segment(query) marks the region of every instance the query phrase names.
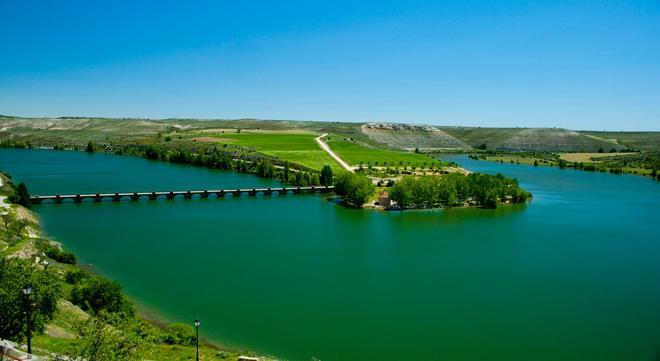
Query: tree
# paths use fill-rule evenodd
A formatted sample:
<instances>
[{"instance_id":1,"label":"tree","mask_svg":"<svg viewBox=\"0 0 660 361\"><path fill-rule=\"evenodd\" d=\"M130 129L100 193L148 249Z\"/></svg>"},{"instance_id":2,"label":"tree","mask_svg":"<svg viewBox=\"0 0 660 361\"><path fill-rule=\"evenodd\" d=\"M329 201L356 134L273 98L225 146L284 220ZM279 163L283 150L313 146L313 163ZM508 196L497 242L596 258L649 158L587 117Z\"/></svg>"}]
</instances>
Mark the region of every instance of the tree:
<instances>
[{"instance_id":1,"label":"tree","mask_svg":"<svg viewBox=\"0 0 660 361\"><path fill-rule=\"evenodd\" d=\"M603 153L604 151L604 150L601 146L598 150L598 153Z\"/></svg>"},{"instance_id":2,"label":"tree","mask_svg":"<svg viewBox=\"0 0 660 361\"><path fill-rule=\"evenodd\" d=\"M89 153L92 153L96 151L96 145L90 140L87 145L85 151Z\"/></svg>"},{"instance_id":3,"label":"tree","mask_svg":"<svg viewBox=\"0 0 660 361\"><path fill-rule=\"evenodd\" d=\"M320 181L321 185L327 186L331 186L333 183L333 173L332 168L328 165L324 165L322 169L321 170L321 174Z\"/></svg>"},{"instance_id":4,"label":"tree","mask_svg":"<svg viewBox=\"0 0 660 361\"><path fill-rule=\"evenodd\" d=\"M26 185L22 181L15 190L12 195L8 196L8 201L14 203L19 204L26 207L29 207L31 203L30 196L29 192Z\"/></svg>"},{"instance_id":5,"label":"tree","mask_svg":"<svg viewBox=\"0 0 660 361\"><path fill-rule=\"evenodd\" d=\"M289 179L290 175L290 170L288 161L285 161L284 165L284 169L282 174L282 178L286 183Z\"/></svg>"},{"instance_id":6,"label":"tree","mask_svg":"<svg viewBox=\"0 0 660 361\"><path fill-rule=\"evenodd\" d=\"M360 207L370 199L374 194L376 189L371 180L367 177L353 173L345 172L338 176L335 183L335 192L354 205Z\"/></svg>"},{"instance_id":7,"label":"tree","mask_svg":"<svg viewBox=\"0 0 660 361\"><path fill-rule=\"evenodd\" d=\"M81 284L75 286L71 292L72 302L85 310L97 315L101 312L114 313L119 313L133 316L134 312L133 306L123 295L122 287L119 284L100 277L92 277L87 279Z\"/></svg>"},{"instance_id":8,"label":"tree","mask_svg":"<svg viewBox=\"0 0 660 361\"><path fill-rule=\"evenodd\" d=\"M30 284L34 289L30 296L31 308L31 322L32 330L36 332L42 332L46 323L51 320L56 310L57 302L61 292L60 286L55 276L46 271L39 271L29 262L23 260L0 258L0 338L19 341L24 337L26 332L25 323L24 296L22 290L24 286Z\"/></svg>"},{"instance_id":9,"label":"tree","mask_svg":"<svg viewBox=\"0 0 660 361\"><path fill-rule=\"evenodd\" d=\"M102 312L76 324L75 329L79 342L75 343L70 353L77 358L92 361L117 361L132 360L136 359L136 354L145 343L144 331L140 322L132 318L124 318L114 314Z\"/></svg>"}]
</instances>

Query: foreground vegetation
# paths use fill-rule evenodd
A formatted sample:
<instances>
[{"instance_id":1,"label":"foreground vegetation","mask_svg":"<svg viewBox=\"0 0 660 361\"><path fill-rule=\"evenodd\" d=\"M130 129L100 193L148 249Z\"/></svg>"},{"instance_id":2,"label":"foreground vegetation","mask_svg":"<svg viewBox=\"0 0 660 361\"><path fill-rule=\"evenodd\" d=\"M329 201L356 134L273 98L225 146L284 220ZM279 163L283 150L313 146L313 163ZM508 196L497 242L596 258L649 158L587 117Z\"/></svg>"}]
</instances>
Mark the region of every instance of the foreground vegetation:
<instances>
[{"instance_id":1,"label":"foreground vegetation","mask_svg":"<svg viewBox=\"0 0 660 361\"><path fill-rule=\"evenodd\" d=\"M40 227L36 219L28 209L18 203L8 204L3 202L0 206L3 221L0 225L0 338L18 342L25 342L27 337L26 314L26 300L22 290L28 283L33 289L30 299L30 327L33 336L32 345L34 354L47 356L62 355L90 361L123 360L172 360L195 359L195 332L192 324L175 324L164 326L157 326L140 317L131 301L125 297L120 285L105 278L88 273L77 266L75 255L62 249L59 244L41 237ZM236 360L240 354L210 346L202 341L200 348L201 360ZM16 202L22 202L23 197L9 177L0 173L1 182L0 195Z\"/></svg>"}]
</instances>

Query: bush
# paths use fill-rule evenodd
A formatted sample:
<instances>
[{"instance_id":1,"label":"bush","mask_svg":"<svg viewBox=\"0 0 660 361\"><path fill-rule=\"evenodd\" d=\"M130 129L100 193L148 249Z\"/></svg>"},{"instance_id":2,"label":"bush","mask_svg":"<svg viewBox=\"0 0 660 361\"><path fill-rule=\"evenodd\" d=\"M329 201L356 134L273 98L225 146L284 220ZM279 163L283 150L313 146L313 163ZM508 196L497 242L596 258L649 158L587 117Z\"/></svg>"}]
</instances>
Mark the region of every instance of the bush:
<instances>
[{"instance_id":1,"label":"bush","mask_svg":"<svg viewBox=\"0 0 660 361\"><path fill-rule=\"evenodd\" d=\"M76 258L74 254L70 252L63 251L56 247L49 247L45 252L48 257L58 262L68 264L76 264Z\"/></svg>"},{"instance_id":2,"label":"bush","mask_svg":"<svg viewBox=\"0 0 660 361\"><path fill-rule=\"evenodd\" d=\"M179 345L190 346L195 345L196 339L195 331L193 326L185 324L178 323L169 325L165 330L164 343L171 345Z\"/></svg>"},{"instance_id":3,"label":"bush","mask_svg":"<svg viewBox=\"0 0 660 361\"><path fill-rule=\"evenodd\" d=\"M119 284L100 277L92 277L86 279L83 283L75 286L71 293L72 302L80 307L84 310L94 314L98 314L103 311L110 313L118 313L132 316L134 313L133 305L124 297L122 288Z\"/></svg>"},{"instance_id":4,"label":"bush","mask_svg":"<svg viewBox=\"0 0 660 361\"><path fill-rule=\"evenodd\" d=\"M76 284L88 277L87 273L81 270L68 270L65 274L64 278L65 282L69 283L70 284Z\"/></svg>"}]
</instances>

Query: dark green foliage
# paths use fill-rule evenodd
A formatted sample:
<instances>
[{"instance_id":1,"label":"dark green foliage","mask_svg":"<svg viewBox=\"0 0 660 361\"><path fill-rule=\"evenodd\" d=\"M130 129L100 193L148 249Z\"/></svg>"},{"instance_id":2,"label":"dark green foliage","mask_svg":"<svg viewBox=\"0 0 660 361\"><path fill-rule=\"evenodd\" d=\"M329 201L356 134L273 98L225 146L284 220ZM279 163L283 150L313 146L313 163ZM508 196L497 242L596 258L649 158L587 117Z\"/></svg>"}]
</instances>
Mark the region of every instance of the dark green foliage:
<instances>
[{"instance_id":1,"label":"dark green foliage","mask_svg":"<svg viewBox=\"0 0 660 361\"><path fill-rule=\"evenodd\" d=\"M57 247L49 247L45 252L48 257L58 262L68 264L76 264L76 257L72 252L64 251Z\"/></svg>"},{"instance_id":2,"label":"dark green foliage","mask_svg":"<svg viewBox=\"0 0 660 361\"><path fill-rule=\"evenodd\" d=\"M275 169L271 163L267 161L261 161L257 163L256 168L256 174L260 177L269 178L273 178L275 174Z\"/></svg>"},{"instance_id":3,"label":"dark green foliage","mask_svg":"<svg viewBox=\"0 0 660 361\"><path fill-rule=\"evenodd\" d=\"M7 198L9 202L19 204L28 208L31 204L30 195L26 185L22 181L11 195Z\"/></svg>"},{"instance_id":4,"label":"dark green foliage","mask_svg":"<svg viewBox=\"0 0 660 361\"><path fill-rule=\"evenodd\" d=\"M75 344L71 351L72 355L79 359L91 361L123 361L136 360L140 349L152 337L141 321L128 317L123 317L119 314L102 312L91 316L86 320L78 322L75 326L76 335L79 341Z\"/></svg>"},{"instance_id":5,"label":"dark green foliage","mask_svg":"<svg viewBox=\"0 0 660 361\"><path fill-rule=\"evenodd\" d=\"M57 300L61 291L60 286L53 275L46 271L37 271L30 262L14 259L0 258L0 338L18 341L24 337L26 331L25 326L25 300L22 290L25 285L29 284L34 288L29 299L31 303L31 322L33 330L42 333L45 323L52 319L57 306Z\"/></svg>"},{"instance_id":6,"label":"dark green foliage","mask_svg":"<svg viewBox=\"0 0 660 361\"><path fill-rule=\"evenodd\" d=\"M65 274L64 278L65 282L69 283L70 284L76 284L83 280L89 276L87 272L80 270L77 269L73 270L68 270Z\"/></svg>"},{"instance_id":7,"label":"dark green foliage","mask_svg":"<svg viewBox=\"0 0 660 361\"><path fill-rule=\"evenodd\" d=\"M196 337L194 328L190 325L177 323L168 326L165 330L164 343L171 345L180 345L191 346L195 345Z\"/></svg>"},{"instance_id":8,"label":"dark green foliage","mask_svg":"<svg viewBox=\"0 0 660 361\"><path fill-rule=\"evenodd\" d=\"M320 184L325 186L329 186L333 185L333 175L332 168L328 165L326 165L322 167L321 171Z\"/></svg>"},{"instance_id":9,"label":"dark green foliage","mask_svg":"<svg viewBox=\"0 0 660 361\"><path fill-rule=\"evenodd\" d=\"M359 208L370 199L375 194L375 187L370 179L367 177L353 173L345 172L338 176L335 182L335 192Z\"/></svg>"},{"instance_id":10,"label":"dark green foliage","mask_svg":"<svg viewBox=\"0 0 660 361\"><path fill-rule=\"evenodd\" d=\"M71 293L72 302L80 307L84 310L96 314L102 312L127 314L132 316L134 313L133 305L124 297L122 288L119 284L100 277L90 277L80 284L75 286Z\"/></svg>"},{"instance_id":11,"label":"dark green foliage","mask_svg":"<svg viewBox=\"0 0 660 361\"><path fill-rule=\"evenodd\" d=\"M515 179L507 178L499 174L495 176L476 173L465 176L461 174L453 173L441 177L431 176L424 176L416 177L408 176L404 177L392 187L390 194L392 199L402 207L425 208L440 206L452 206L458 203L473 202L487 208L496 208L501 201L508 201L514 203L521 203L532 197L529 193L521 189Z\"/></svg>"},{"instance_id":12,"label":"dark green foliage","mask_svg":"<svg viewBox=\"0 0 660 361\"><path fill-rule=\"evenodd\" d=\"M95 152L97 148L95 144L91 141L89 141L85 149L86 152L91 153Z\"/></svg>"}]
</instances>

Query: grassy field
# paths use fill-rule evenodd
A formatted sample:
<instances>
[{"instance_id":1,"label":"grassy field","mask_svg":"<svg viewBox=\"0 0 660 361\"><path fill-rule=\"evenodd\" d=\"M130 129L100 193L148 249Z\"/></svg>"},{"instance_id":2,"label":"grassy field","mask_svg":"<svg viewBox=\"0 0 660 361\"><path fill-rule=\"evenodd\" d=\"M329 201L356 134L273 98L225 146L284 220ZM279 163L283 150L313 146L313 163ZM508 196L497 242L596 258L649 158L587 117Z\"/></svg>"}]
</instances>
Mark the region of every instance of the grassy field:
<instances>
[{"instance_id":1,"label":"grassy field","mask_svg":"<svg viewBox=\"0 0 660 361\"><path fill-rule=\"evenodd\" d=\"M427 167L435 160L423 154L409 152L370 148L366 147L354 142L335 135L332 135L326 138L327 144L343 159L351 165L368 164L370 163L375 166L412 166L423 167L425 163Z\"/></svg>"},{"instance_id":2,"label":"grassy field","mask_svg":"<svg viewBox=\"0 0 660 361\"><path fill-rule=\"evenodd\" d=\"M302 165L319 171L325 165L330 165L334 171L340 171L341 167L337 162L318 146L314 138L317 136L313 134L295 134L275 132L241 132L243 133L205 134L206 137L215 138L218 142L248 147L254 151Z\"/></svg>"},{"instance_id":3,"label":"grassy field","mask_svg":"<svg viewBox=\"0 0 660 361\"><path fill-rule=\"evenodd\" d=\"M625 155L633 155L637 153L561 153L560 156L561 159L571 162L593 162L600 158L605 158L618 156Z\"/></svg>"}]
</instances>

